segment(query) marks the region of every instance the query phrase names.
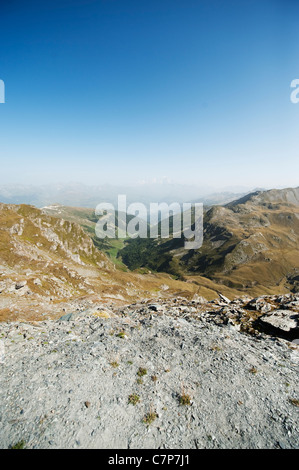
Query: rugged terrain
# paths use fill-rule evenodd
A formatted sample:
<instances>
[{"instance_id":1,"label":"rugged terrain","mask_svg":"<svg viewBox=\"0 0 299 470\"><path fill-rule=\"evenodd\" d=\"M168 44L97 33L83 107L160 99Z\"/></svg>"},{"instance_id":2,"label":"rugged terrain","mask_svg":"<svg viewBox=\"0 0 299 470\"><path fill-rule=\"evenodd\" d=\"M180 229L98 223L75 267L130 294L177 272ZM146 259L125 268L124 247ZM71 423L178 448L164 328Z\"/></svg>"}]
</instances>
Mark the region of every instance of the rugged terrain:
<instances>
[{"instance_id":1,"label":"rugged terrain","mask_svg":"<svg viewBox=\"0 0 299 470\"><path fill-rule=\"evenodd\" d=\"M95 235L96 216L93 209L69 207L54 205L39 209L32 206L0 204L0 319L33 319L56 318L63 313L90 306L99 301L106 302L130 303L143 298L171 298L174 294L190 298L196 293L210 300L217 297L219 291L231 299L244 293L253 296L298 292L299 283L299 189L260 191L223 206L214 206L206 210L204 217L204 244L199 250L186 250L182 247L183 239L155 240L150 239L112 240L99 240ZM124 262L134 271L130 271Z\"/></svg>"},{"instance_id":2,"label":"rugged terrain","mask_svg":"<svg viewBox=\"0 0 299 470\"><path fill-rule=\"evenodd\" d=\"M203 246L196 250L184 250L183 238L147 241L146 247L137 240L131 240L125 248L121 250L120 254L129 266L135 261L134 267L144 266L154 268L153 259L158 269L177 274L190 281L201 284L200 275L223 287L219 287L220 292L225 287L231 289L233 294L237 291L256 296L265 294L286 293L290 291L297 292L299 285L299 187L280 190L259 191L222 206L216 205L206 209L203 221ZM163 256L167 258L160 269L159 262Z\"/></svg>"},{"instance_id":3,"label":"rugged terrain","mask_svg":"<svg viewBox=\"0 0 299 470\"><path fill-rule=\"evenodd\" d=\"M0 391L0 448L108 448L112 449L127 448L179 449L188 448L298 448L299 436L298 416L299 412L299 347L296 341L277 336L287 334L298 339L299 295L294 295L235 299L232 303L222 295L218 300L208 302L198 296L192 301L182 298L149 302L144 301L123 307L107 306L100 303L92 308L65 315L56 321L30 322L1 322L0 327ZM266 329L267 320L275 326L275 334Z\"/></svg>"},{"instance_id":4,"label":"rugged terrain","mask_svg":"<svg viewBox=\"0 0 299 470\"><path fill-rule=\"evenodd\" d=\"M292 289L292 279L299 275L299 188L294 189L276 190L254 193L223 207L215 206L208 211L205 222L204 241L202 249L197 253L187 254L186 260L189 270L202 274L203 272L214 280L236 288L245 289L256 288L256 293L265 293L265 289Z\"/></svg>"},{"instance_id":5,"label":"rugged terrain","mask_svg":"<svg viewBox=\"0 0 299 470\"><path fill-rule=\"evenodd\" d=\"M148 274L124 272L116 267L111 258L97 248L89 234L77 223L59 217L51 217L33 206L0 204L0 320L10 319L39 320L47 317L54 318L66 312L89 306L98 301L122 303L138 299L162 294L169 295L177 294L192 295L198 290L197 286L177 281L167 274Z\"/></svg>"},{"instance_id":6,"label":"rugged terrain","mask_svg":"<svg viewBox=\"0 0 299 470\"><path fill-rule=\"evenodd\" d=\"M104 253L93 236L95 220L91 210L53 206L42 210L26 205L0 205L0 448L298 448L299 297L297 280L298 258L298 217L297 190L292 194L287 189L285 193L257 193L224 207L213 207L206 212L205 241L201 250L186 254L174 245L167 253L186 269L181 281L169 274L140 268L131 272L109 252L120 248L117 244ZM169 240L164 243L168 247L176 240Z\"/></svg>"},{"instance_id":7,"label":"rugged terrain","mask_svg":"<svg viewBox=\"0 0 299 470\"><path fill-rule=\"evenodd\" d=\"M210 299L217 298L218 284L202 276L196 276L196 282L183 282L166 273L152 272L148 270L131 272L120 262L116 263L117 241L115 246L109 245L108 254L99 249L99 242L94 235L95 217L93 209L65 208L55 205L43 210L27 205L12 205L0 204L0 320L41 320L47 318L57 318L65 312L71 312L77 309L87 308L100 301L104 303L118 302L119 305L141 299L158 297L167 298L177 294L191 299L195 293ZM238 294L238 290L223 286L220 291L231 297Z\"/></svg>"}]
</instances>

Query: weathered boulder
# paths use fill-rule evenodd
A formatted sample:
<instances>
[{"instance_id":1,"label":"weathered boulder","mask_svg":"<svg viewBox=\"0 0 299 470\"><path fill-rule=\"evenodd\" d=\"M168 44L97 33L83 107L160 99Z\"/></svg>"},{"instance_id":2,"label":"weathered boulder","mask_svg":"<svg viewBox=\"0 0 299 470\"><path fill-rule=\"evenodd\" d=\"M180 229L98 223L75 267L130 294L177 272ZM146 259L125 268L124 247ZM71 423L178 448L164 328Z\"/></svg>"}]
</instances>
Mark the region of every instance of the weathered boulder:
<instances>
[{"instance_id":1,"label":"weathered boulder","mask_svg":"<svg viewBox=\"0 0 299 470\"><path fill-rule=\"evenodd\" d=\"M288 339L294 339L299 337L299 316L298 312L290 310L277 309L268 314L266 314L259 318L259 323L270 332L271 329L274 334L284 337Z\"/></svg>"},{"instance_id":2,"label":"weathered boulder","mask_svg":"<svg viewBox=\"0 0 299 470\"><path fill-rule=\"evenodd\" d=\"M219 295L218 293L219 297L221 300L222 301L226 303L230 303L231 302L230 299L229 299L222 294L220 292Z\"/></svg>"}]
</instances>

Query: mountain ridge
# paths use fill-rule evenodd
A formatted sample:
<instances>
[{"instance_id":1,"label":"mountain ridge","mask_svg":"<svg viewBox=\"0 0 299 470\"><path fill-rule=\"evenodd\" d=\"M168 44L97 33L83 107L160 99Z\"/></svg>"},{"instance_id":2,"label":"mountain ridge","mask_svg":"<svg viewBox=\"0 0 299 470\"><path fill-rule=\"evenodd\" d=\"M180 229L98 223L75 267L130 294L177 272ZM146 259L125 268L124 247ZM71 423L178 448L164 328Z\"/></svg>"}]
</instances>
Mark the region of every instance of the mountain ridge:
<instances>
[{"instance_id":1,"label":"mountain ridge","mask_svg":"<svg viewBox=\"0 0 299 470\"><path fill-rule=\"evenodd\" d=\"M282 190L272 190L252 193L240 199L223 206L217 205L207 208L204 214L203 235L203 245L199 250L185 251L181 239L173 239L153 241L161 254L167 253L171 255L176 264L177 272L186 278L196 282L196 274L204 276L214 281L245 292L249 290L257 295L261 295L263 289L273 293L278 289L283 293L288 292L290 288L298 288L288 281L298 274L299 262L299 188L291 188ZM130 242L132 253L137 247L137 243ZM121 253L125 253L129 250L124 248ZM143 257L144 266L147 262Z\"/></svg>"}]
</instances>

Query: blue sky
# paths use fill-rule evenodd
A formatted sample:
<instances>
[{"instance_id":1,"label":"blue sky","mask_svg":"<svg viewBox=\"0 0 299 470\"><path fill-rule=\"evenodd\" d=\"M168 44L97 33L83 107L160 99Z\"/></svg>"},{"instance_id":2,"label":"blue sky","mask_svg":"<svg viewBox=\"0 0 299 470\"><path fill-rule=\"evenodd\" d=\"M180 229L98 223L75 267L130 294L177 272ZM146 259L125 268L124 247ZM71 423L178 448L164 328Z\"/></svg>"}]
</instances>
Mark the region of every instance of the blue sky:
<instances>
[{"instance_id":1,"label":"blue sky","mask_svg":"<svg viewBox=\"0 0 299 470\"><path fill-rule=\"evenodd\" d=\"M290 102L290 82L299 76L299 1L225 0L95 0L9 1L2 0L0 10L0 79L5 81L6 103L0 105L0 184L19 183L23 184L78 181L86 184L127 183L166 177L175 182L222 187L237 185L267 187L297 186L299 170L299 146L298 142L299 106Z\"/></svg>"}]
</instances>

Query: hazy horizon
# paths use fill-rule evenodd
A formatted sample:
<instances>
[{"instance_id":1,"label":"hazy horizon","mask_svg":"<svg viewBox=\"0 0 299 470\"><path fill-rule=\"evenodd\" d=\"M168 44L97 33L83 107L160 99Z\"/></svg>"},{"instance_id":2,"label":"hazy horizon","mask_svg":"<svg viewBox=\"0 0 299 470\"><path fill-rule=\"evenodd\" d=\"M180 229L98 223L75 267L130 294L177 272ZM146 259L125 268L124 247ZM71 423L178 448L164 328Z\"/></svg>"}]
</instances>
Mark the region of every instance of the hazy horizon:
<instances>
[{"instance_id":1,"label":"hazy horizon","mask_svg":"<svg viewBox=\"0 0 299 470\"><path fill-rule=\"evenodd\" d=\"M168 181L157 181L153 182L131 185L120 185L120 186L108 184L98 185L86 185L76 182L67 184L65 183L26 185L0 185L0 203L13 204L29 204L41 208L59 204L65 206L95 208L100 202L112 203L117 210L118 204L118 196L124 195L128 204L137 202L149 207L151 203L165 203L169 204L176 203L182 204L200 202L207 206L218 204L225 204L241 198L246 195L258 191L266 191L269 189L285 189L283 188L269 188L236 186L220 187L208 187L208 186L175 184Z\"/></svg>"}]
</instances>

